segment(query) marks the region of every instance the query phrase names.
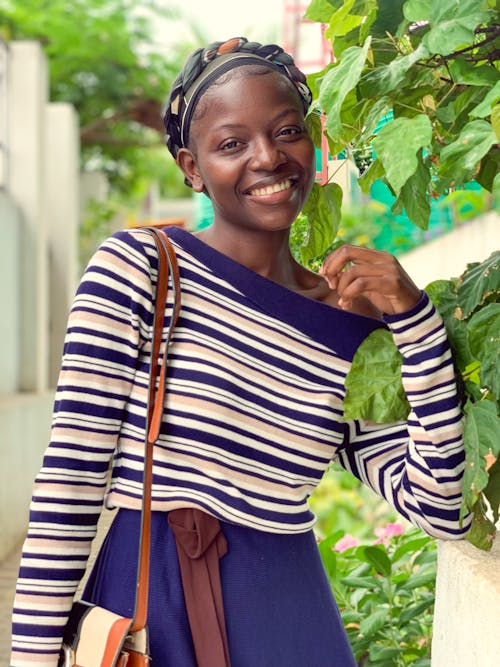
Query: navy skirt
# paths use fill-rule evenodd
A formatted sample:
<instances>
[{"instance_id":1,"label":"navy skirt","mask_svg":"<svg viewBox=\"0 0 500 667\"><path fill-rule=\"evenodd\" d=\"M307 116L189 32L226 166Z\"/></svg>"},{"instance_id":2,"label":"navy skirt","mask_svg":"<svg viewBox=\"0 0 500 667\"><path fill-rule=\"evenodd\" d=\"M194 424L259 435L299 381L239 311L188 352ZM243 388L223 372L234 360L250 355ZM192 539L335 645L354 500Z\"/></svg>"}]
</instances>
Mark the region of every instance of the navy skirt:
<instances>
[{"instance_id":1,"label":"navy skirt","mask_svg":"<svg viewBox=\"0 0 500 667\"><path fill-rule=\"evenodd\" d=\"M228 544L228 552L220 561L220 567L231 667L357 667L320 558L313 532L294 535L278 535L221 522L221 527ZM164 513L154 512L152 516L150 590L148 621L152 667L197 667L184 601L175 540ZM119 509L103 544L84 592L85 599L108 608L122 615L133 615L140 512Z\"/></svg>"}]
</instances>

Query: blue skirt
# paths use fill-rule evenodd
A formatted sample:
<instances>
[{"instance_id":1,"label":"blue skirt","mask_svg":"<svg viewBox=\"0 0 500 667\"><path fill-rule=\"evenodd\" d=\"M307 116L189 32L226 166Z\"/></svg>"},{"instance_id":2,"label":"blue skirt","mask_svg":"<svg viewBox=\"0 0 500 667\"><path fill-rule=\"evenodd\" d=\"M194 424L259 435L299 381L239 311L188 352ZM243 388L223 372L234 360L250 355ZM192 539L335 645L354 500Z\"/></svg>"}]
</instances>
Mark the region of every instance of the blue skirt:
<instances>
[{"instance_id":1,"label":"blue skirt","mask_svg":"<svg viewBox=\"0 0 500 667\"><path fill-rule=\"evenodd\" d=\"M228 552L220 561L220 569L231 667L357 667L320 558L313 532L294 535L279 535L221 522L221 527L228 544ZM185 606L174 535L168 525L166 513L154 512L152 518L150 588L148 619L152 667L197 667ZM108 608L122 615L132 615L136 577L140 512L122 509L118 511L98 556L84 593L85 599Z\"/></svg>"}]
</instances>

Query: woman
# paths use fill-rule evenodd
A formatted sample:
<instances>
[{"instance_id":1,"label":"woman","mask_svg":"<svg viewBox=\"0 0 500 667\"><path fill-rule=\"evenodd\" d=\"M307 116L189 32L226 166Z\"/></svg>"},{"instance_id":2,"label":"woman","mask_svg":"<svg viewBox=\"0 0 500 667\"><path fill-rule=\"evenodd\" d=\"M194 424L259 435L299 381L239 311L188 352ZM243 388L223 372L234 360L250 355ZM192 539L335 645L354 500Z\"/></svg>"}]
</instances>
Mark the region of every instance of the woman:
<instances>
[{"instance_id":1,"label":"woman","mask_svg":"<svg viewBox=\"0 0 500 667\"><path fill-rule=\"evenodd\" d=\"M153 666L195 667L199 636L190 627L193 610L186 609L172 517L179 508L198 511L219 522L225 554L219 561L225 620L222 630L223 664L238 667L351 666L355 663L316 548L307 498L333 458L393 504L399 512L434 537L459 540L467 531L469 522L459 523L464 453L452 362L443 324L425 293L419 290L391 255L346 245L327 258L319 276L294 262L288 246L290 227L303 206L314 181L314 148L303 120L312 96L291 58L275 45L263 46L238 38L194 52L173 86L165 117L167 144L193 190L208 193L214 208L214 224L195 236L180 229L169 230L181 271L182 311L172 342L165 411L154 467L151 586L148 622ZM113 478L105 505L119 508L87 587L85 598L124 614L130 613L134 598L147 378L157 262L153 243L143 230L118 232L98 249L82 280L71 313L55 407L53 436L36 483L15 601L12 665L56 665L63 629L76 587L82 576L104 496L108 464L113 457ZM355 351L370 331L388 326L404 358L403 379L412 410L407 423L380 425L343 421L344 380Z\"/></svg>"}]
</instances>

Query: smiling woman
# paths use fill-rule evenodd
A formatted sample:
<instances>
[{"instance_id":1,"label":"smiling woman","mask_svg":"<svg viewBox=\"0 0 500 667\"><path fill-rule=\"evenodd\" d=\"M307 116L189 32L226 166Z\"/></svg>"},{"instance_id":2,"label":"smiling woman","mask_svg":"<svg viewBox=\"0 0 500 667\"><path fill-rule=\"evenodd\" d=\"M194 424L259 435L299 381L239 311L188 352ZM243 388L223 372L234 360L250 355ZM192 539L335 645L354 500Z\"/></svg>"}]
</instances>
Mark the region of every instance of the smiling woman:
<instances>
[{"instance_id":1,"label":"smiling woman","mask_svg":"<svg viewBox=\"0 0 500 667\"><path fill-rule=\"evenodd\" d=\"M296 263L289 249L290 228L308 197L314 178L314 149L304 121L311 98L304 76L279 46L258 44L237 38L195 51L176 80L166 105L166 143L194 191L208 193L215 210L214 224L196 235L175 227L167 230L179 263L182 305L169 350L165 405L155 449L152 488L151 564L148 618L151 664L163 667L299 667L307 665L356 666L320 557L312 529L315 519L306 501L333 459L390 502L399 513L433 536L457 540L468 530L469 519L460 520L463 444L453 365L443 323L430 302L389 254L346 245L327 258L318 275ZM116 233L99 248L86 270L71 313L50 443L36 484L15 602L11 667L37 663L55 667L72 597L83 572L103 499L118 511L90 577L83 598L125 616L133 614L141 501L142 437L148 410L147 379L150 359L155 293L159 285L158 252L147 231L139 229ZM403 356L403 382L412 411L407 422L380 425L344 419L345 379L357 348L372 331L388 328ZM211 587L200 587L199 571L212 573ZM174 303L168 301L164 325L170 324ZM106 491L107 470L113 459L113 476Z\"/></svg>"}]
</instances>

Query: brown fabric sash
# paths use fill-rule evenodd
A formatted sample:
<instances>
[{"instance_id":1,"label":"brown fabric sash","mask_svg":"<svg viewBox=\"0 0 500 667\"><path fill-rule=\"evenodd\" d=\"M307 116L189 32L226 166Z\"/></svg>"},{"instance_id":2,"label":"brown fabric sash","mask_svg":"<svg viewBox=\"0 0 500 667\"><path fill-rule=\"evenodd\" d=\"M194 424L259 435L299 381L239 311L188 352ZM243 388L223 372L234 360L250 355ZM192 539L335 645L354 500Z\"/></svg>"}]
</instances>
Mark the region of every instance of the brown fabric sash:
<instances>
[{"instance_id":1,"label":"brown fabric sash","mask_svg":"<svg viewBox=\"0 0 500 667\"><path fill-rule=\"evenodd\" d=\"M219 559L227 553L227 543L217 519L195 508L183 508L168 512L168 522L175 537L186 606L198 667L230 667L219 566Z\"/></svg>"}]
</instances>

